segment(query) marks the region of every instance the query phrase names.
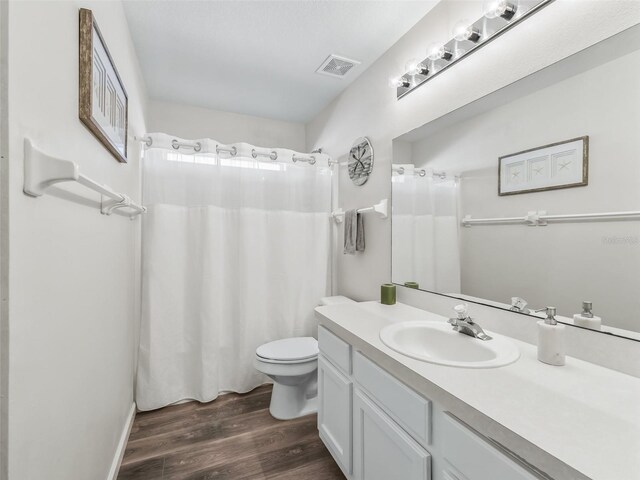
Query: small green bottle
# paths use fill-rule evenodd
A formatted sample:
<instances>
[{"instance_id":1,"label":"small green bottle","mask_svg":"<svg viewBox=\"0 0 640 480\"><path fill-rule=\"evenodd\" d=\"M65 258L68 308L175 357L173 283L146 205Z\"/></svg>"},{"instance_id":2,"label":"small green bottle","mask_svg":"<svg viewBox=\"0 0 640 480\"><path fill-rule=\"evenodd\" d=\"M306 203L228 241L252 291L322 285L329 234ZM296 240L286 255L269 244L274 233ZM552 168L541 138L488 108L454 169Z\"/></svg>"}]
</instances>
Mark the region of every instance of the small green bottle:
<instances>
[{"instance_id":1,"label":"small green bottle","mask_svg":"<svg viewBox=\"0 0 640 480\"><path fill-rule=\"evenodd\" d=\"M393 284L381 284L381 303L385 305L394 305L396 302L396 286Z\"/></svg>"}]
</instances>

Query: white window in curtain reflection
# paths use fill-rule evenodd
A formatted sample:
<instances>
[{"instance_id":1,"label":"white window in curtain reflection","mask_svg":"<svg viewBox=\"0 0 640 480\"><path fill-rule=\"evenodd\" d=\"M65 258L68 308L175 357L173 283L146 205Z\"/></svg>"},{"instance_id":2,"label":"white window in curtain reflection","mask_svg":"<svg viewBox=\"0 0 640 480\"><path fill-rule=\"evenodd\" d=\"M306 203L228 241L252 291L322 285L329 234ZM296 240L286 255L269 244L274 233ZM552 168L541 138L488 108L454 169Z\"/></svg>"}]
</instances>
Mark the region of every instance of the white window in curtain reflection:
<instances>
[{"instance_id":1,"label":"white window in curtain reflection","mask_svg":"<svg viewBox=\"0 0 640 480\"><path fill-rule=\"evenodd\" d=\"M264 161L260 161L244 158L220 158L216 155L194 154L171 153L167 153L165 157L166 161L211 165L217 165L227 167L244 168L248 168L260 170L279 171L285 172L287 169L287 165L283 163L271 163Z\"/></svg>"}]
</instances>

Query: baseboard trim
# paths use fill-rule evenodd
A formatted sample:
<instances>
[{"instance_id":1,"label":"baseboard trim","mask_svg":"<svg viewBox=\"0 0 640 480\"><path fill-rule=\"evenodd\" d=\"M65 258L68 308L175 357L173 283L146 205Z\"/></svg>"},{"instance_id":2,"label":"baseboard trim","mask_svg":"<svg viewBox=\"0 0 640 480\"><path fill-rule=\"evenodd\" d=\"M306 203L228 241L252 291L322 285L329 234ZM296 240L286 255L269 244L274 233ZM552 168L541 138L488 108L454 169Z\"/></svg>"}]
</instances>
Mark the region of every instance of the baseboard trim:
<instances>
[{"instance_id":1,"label":"baseboard trim","mask_svg":"<svg viewBox=\"0 0 640 480\"><path fill-rule=\"evenodd\" d=\"M128 416L123 428L122 432L115 454L107 479L108 480L116 480L119 470L125 451L127 442L134 422L136 411L136 405L134 401L131 406Z\"/></svg>"}]
</instances>

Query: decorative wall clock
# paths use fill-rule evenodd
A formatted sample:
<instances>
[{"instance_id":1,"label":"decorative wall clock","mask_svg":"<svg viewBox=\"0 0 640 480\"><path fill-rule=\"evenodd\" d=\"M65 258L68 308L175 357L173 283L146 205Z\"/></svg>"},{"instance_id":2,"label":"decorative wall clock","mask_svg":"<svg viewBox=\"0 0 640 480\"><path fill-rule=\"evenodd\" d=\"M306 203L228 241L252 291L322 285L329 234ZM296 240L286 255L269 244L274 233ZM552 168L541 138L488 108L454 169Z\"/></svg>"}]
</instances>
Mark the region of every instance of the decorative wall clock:
<instances>
[{"instance_id":1,"label":"decorative wall clock","mask_svg":"<svg viewBox=\"0 0 640 480\"><path fill-rule=\"evenodd\" d=\"M355 185L360 186L366 183L373 169L374 155L371 143L367 137L359 137L354 143L349 153L348 168L349 177Z\"/></svg>"}]
</instances>

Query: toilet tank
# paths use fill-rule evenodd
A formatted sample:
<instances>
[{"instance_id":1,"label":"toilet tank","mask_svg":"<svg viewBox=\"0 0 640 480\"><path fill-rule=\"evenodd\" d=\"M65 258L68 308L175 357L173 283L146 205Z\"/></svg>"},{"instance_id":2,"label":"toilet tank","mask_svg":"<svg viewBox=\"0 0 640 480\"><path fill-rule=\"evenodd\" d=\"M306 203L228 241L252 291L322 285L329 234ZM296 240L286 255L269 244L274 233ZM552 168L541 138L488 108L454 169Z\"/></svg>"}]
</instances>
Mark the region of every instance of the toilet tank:
<instances>
[{"instance_id":1,"label":"toilet tank","mask_svg":"<svg viewBox=\"0 0 640 480\"><path fill-rule=\"evenodd\" d=\"M356 303L355 301L347 297L343 296L330 296L328 297L322 297L319 304L320 306L324 306L340 304L349 303Z\"/></svg>"}]
</instances>

